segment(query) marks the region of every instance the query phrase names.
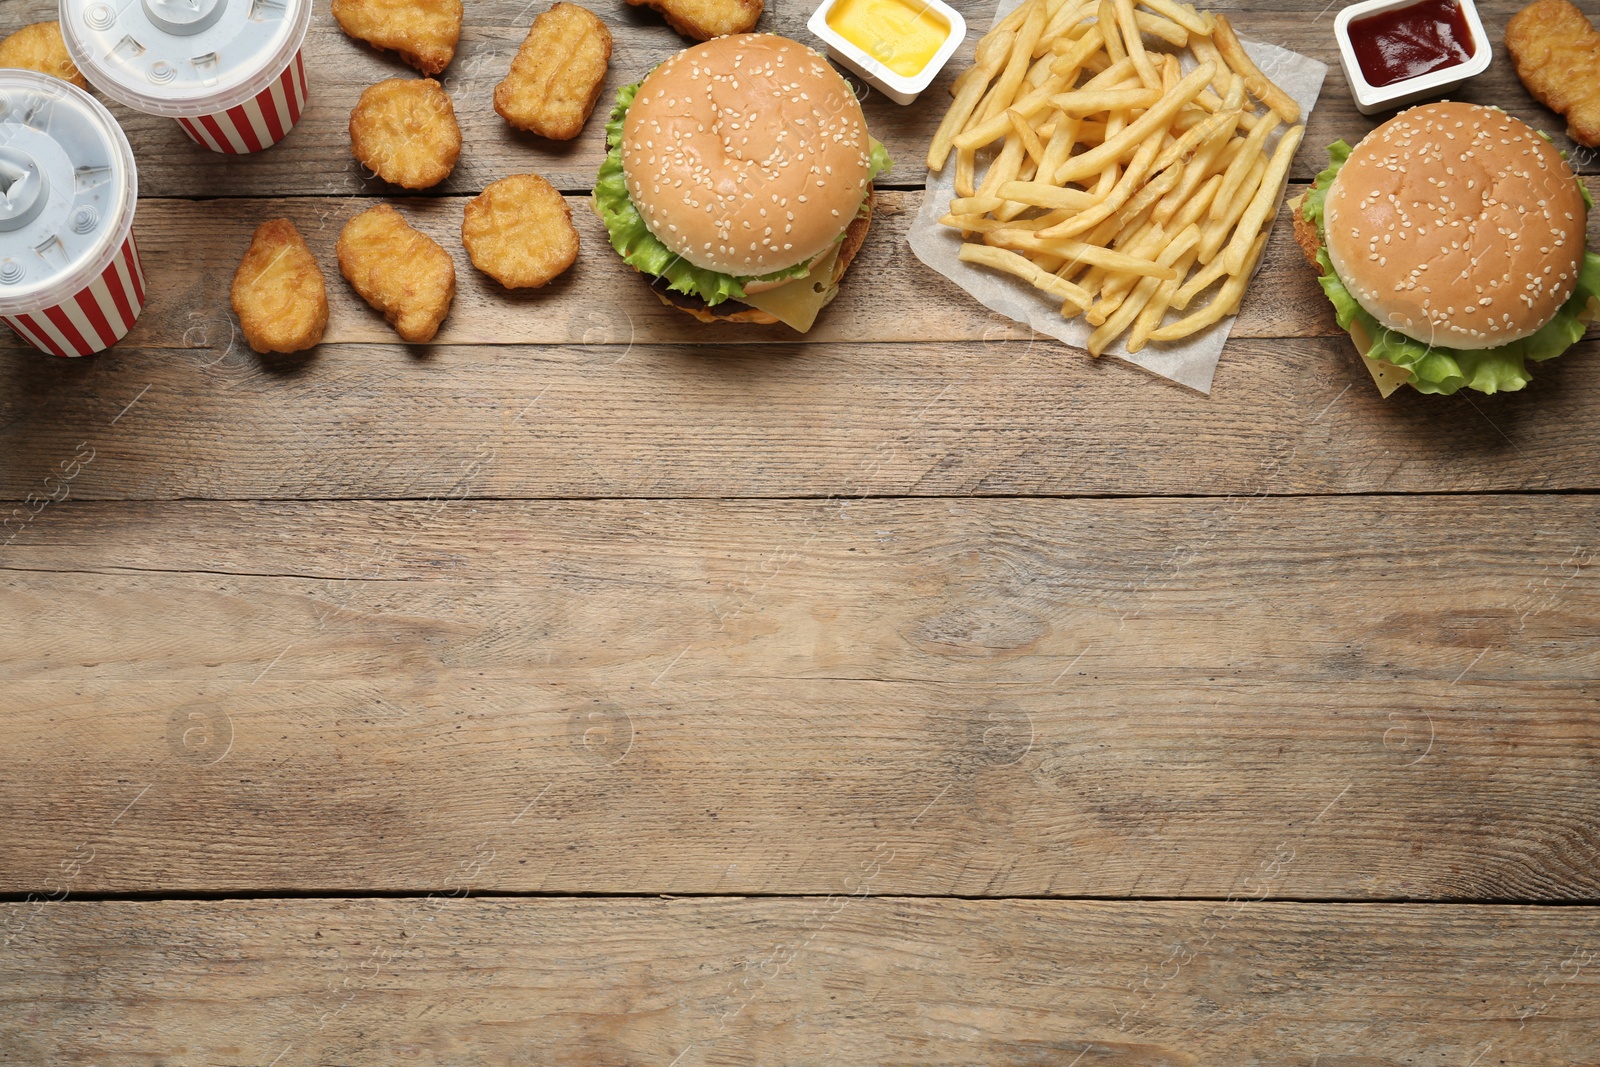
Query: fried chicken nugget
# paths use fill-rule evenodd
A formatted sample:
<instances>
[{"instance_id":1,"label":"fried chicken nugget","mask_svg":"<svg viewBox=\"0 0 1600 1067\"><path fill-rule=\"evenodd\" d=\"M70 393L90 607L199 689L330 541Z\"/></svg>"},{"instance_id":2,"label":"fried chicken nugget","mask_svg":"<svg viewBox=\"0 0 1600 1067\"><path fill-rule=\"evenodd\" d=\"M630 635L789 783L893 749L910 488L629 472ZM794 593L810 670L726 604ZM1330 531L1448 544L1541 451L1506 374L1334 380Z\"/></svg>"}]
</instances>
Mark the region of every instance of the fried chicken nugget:
<instances>
[{"instance_id":1,"label":"fried chicken nugget","mask_svg":"<svg viewBox=\"0 0 1600 1067\"><path fill-rule=\"evenodd\" d=\"M430 76L442 72L452 60L460 37L463 9L462 0L332 0L332 14L346 34L369 43L380 49L397 51L406 63Z\"/></svg>"},{"instance_id":2,"label":"fried chicken nugget","mask_svg":"<svg viewBox=\"0 0 1600 1067\"><path fill-rule=\"evenodd\" d=\"M60 78L82 89L88 89L87 81L73 63L65 45L58 21L51 21L27 25L0 41L0 67L28 69Z\"/></svg>"},{"instance_id":3,"label":"fried chicken nugget","mask_svg":"<svg viewBox=\"0 0 1600 1067\"><path fill-rule=\"evenodd\" d=\"M264 222L257 228L233 279L231 302L248 344L257 352L293 353L320 344L328 322L329 311L324 278L317 262L293 222L282 217Z\"/></svg>"},{"instance_id":4,"label":"fried chicken nugget","mask_svg":"<svg viewBox=\"0 0 1600 1067\"><path fill-rule=\"evenodd\" d=\"M343 228L336 247L341 272L358 294L392 324L402 339L416 344L431 340L449 311L456 289L455 267L449 254L435 241L411 227L399 213L388 205L378 205L351 219Z\"/></svg>"},{"instance_id":5,"label":"fried chicken nugget","mask_svg":"<svg viewBox=\"0 0 1600 1067\"><path fill-rule=\"evenodd\" d=\"M1600 36L1579 8L1566 0L1536 0L1510 19L1505 30L1505 43L1511 52L1519 78L1536 99L1567 118L1570 138L1589 147L1600 147Z\"/></svg>"},{"instance_id":6,"label":"fried chicken nugget","mask_svg":"<svg viewBox=\"0 0 1600 1067\"><path fill-rule=\"evenodd\" d=\"M584 7L561 1L537 17L513 60L508 75L494 90L494 109L513 126L555 141L576 138L600 97L612 49L612 36L602 20Z\"/></svg>"},{"instance_id":7,"label":"fried chicken nugget","mask_svg":"<svg viewBox=\"0 0 1600 1067\"><path fill-rule=\"evenodd\" d=\"M579 236L570 219L570 206L553 186L536 174L520 174L497 180L466 204L462 230L463 243L474 265L508 288L537 288L558 276L574 262L579 250Z\"/></svg>"},{"instance_id":8,"label":"fried chicken nugget","mask_svg":"<svg viewBox=\"0 0 1600 1067\"><path fill-rule=\"evenodd\" d=\"M648 6L662 14L668 24L676 31L685 36L702 41L731 34L748 33L754 28L764 9L763 0L626 0L632 6Z\"/></svg>"},{"instance_id":9,"label":"fried chicken nugget","mask_svg":"<svg viewBox=\"0 0 1600 1067\"><path fill-rule=\"evenodd\" d=\"M351 151L355 158L386 181L411 189L429 188L448 177L461 153L462 139L451 100L436 80L430 79L393 78L366 88L350 116Z\"/></svg>"}]
</instances>

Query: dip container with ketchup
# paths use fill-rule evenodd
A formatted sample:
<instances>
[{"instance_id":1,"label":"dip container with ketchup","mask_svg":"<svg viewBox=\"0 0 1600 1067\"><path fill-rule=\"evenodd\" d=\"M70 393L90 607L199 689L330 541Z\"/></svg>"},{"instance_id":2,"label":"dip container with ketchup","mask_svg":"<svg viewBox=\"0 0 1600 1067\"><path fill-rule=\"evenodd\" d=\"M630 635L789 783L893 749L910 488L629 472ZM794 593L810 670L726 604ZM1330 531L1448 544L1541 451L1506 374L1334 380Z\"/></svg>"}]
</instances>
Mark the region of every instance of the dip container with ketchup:
<instances>
[{"instance_id":1,"label":"dip container with ketchup","mask_svg":"<svg viewBox=\"0 0 1600 1067\"><path fill-rule=\"evenodd\" d=\"M1490 43L1472 0L1366 0L1343 9L1335 20L1335 32L1343 70L1358 110L1366 115L1445 94L1486 69L1493 58Z\"/></svg>"},{"instance_id":2,"label":"dip container with ketchup","mask_svg":"<svg viewBox=\"0 0 1600 1067\"><path fill-rule=\"evenodd\" d=\"M59 0L60 27L71 58L88 81L104 95L138 112L175 118L191 140L219 153L244 154L266 149L281 140L298 121L307 103L307 86L301 51L311 17L312 0Z\"/></svg>"},{"instance_id":3,"label":"dip container with ketchup","mask_svg":"<svg viewBox=\"0 0 1600 1067\"><path fill-rule=\"evenodd\" d=\"M940 0L824 0L807 23L812 33L826 43L829 57L854 72L895 102L904 105L912 103L920 92L927 87L964 40L966 25L961 15Z\"/></svg>"}]
</instances>

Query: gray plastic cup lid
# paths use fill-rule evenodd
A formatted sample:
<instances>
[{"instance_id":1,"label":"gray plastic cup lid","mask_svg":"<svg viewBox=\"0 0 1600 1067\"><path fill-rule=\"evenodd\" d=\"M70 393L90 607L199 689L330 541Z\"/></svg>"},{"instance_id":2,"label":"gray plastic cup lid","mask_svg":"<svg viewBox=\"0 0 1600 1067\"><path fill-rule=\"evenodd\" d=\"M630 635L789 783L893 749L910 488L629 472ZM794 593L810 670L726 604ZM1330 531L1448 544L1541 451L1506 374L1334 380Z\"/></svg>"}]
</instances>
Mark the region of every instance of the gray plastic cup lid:
<instances>
[{"instance_id":1,"label":"gray plastic cup lid","mask_svg":"<svg viewBox=\"0 0 1600 1067\"><path fill-rule=\"evenodd\" d=\"M89 82L108 97L143 113L186 119L224 112L253 98L276 81L303 43L311 13L311 0L60 0L60 25L70 56Z\"/></svg>"},{"instance_id":2,"label":"gray plastic cup lid","mask_svg":"<svg viewBox=\"0 0 1600 1067\"><path fill-rule=\"evenodd\" d=\"M90 95L59 79L27 70L0 68L0 314L24 314L48 308L71 298L98 278L121 248L131 229L137 194L135 163L127 138L110 112Z\"/></svg>"}]
</instances>

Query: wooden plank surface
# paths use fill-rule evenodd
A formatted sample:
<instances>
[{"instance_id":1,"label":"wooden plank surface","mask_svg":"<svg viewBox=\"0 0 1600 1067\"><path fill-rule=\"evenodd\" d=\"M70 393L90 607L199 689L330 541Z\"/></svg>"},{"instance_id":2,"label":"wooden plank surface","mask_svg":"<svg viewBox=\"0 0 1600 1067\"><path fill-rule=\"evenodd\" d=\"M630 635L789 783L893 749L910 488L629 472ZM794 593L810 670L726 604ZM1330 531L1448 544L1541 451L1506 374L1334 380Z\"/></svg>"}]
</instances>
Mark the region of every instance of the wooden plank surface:
<instances>
[{"instance_id":1,"label":"wooden plank surface","mask_svg":"<svg viewBox=\"0 0 1600 1067\"><path fill-rule=\"evenodd\" d=\"M0 516L0 1063L143 1065L902 1063L1111 1067L1302 1063L1317 1067L1600 1063L1600 772L1596 380L1594 336L1512 396L1378 399L1281 226L1208 399L1019 332L919 266L904 245L927 141L977 35L918 108L865 94L869 124L896 157L878 222L843 297L808 338L754 329L702 330L664 313L608 251L583 202L602 154L601 120L565 146L510 132L488 98L542 0L471 0L459 58L446 74L467 146L449 182L403 200L349 158L346 116L363 87L409 69L339 34L320 0L306 52L314 102L285 145L254 158L224 159L188 143L174 123L113 107L137 146L151 306L127 346L89 361L49 360L1 342ZM402 348L330 269L338 224L379 197L392 199L457 256L462 292L438 345ZM499 176L533 170L572 195L585 252L573 274L535 294L494 292L458 253L461 201ZM262 360L238 343L225 288L253 224L293 216L330 272L331 342L310 356ZM1333 63L1332 4L1293 0L1268 12L1223 2L1243 33ZM606 96L685 44L653 13L605 0L617 45ZM1366 133L1334 64L1293 172L1303 184L1321 167L1325 143ZM1562 123L1527 98L1503 52L1459 97L1501 105L1558 135ZM811 5L778 1L760 26L804 41ZM81 895L288 895L288 899L70 901ZM54 15L51 0L9 0L0 29ZM1519 2L1481 5L1492 40ZM1595 192L1600 156L1574 154ZM957 4L981 31L988 1Z\"/></svg>"},{"instance_id":2,"label":"wooden plank surface","mask_svg":"<svg viewBox=\"0 0 1600 1067\"><path fill-rule=\"evenodd\" d=\"M1226 896L1287 833L1302 857L1271 893L1296 898L1593 899L1600 891L1600 726L1592 714L1599 671L1595 509L1587 497L1509 496L1196 501L493 502L67 505L46 513L8 549L0 616L9 709L0 805L10 816L0 890L27 891L55 871L65 844L89 840L98 854L74 891L426 890L438 886L442 864L497 826L518 859L486 874L483 888L553 892L822 892L887 838L904 860L882 871L880 891L917 894Z\"/></svg>"},{"instance_id":3,"label":"wooden plank surface","mask_svg":"<svg viewBox=\"0 0 1600 1067\"><path fill-rule=\"evenodd\" d=\"M47 904L0 961L0 1054L18 1063L339 1065L444 1064L874 1064L1141 1067L1314 1064L1318 1067L1497 1064L1549 1067L1600 1061L1600 993L1594 908L1343 906L1258 903L1093 903L880 899L870 866L853 872L827 897L784 900L458 900L449 895L407 900ZM510 857L487 850L464 853L455 892Z\"/></svg>"},{"instance_id":4,"label":"wooden plank surface","mask_svg":"<svg viewBox=\"0 0 1600 1067\"><path fill-rule=\"evenodd\" d=\"M1591 417L1600 395L1595 339L1540 367L1527 390L1495 396L1378 395L1347 338L1236 341L1230 347L1211 398L1192 395L1124 365L1097 363L1058 346L999 340L952 344L774 345L752 349L654 345L452 346L411 350L396 345L331 347L304 359L263 360L228 345L227 320L214 310L194 321L191 350L118 350L80 362L24 354L0 360L0 486L12 529L45 499L440 497L643 497L1158 494L1266 494L1594 489L1600 482L1600 422Z\"/></svg>"},{"instance_id":5,"label":"wooden plank surface","mask_svg":"<svg viewBox=\"0 0 1600 1067\"><path fill-rule=\"evenodd\" d=\"M191 143L173 121L112 106L137 148L145 196L178 197L392 194L398 191L364 175L349 152L348 115L363 89L382 78L415 74L398 60L343 36L330 16L327 0L316 0L313 26L304 50L312 100L300 123L284 143L257 158L221 158ZM454 174L434 191L450 194L474 193L500 176L533 169L567 192L588 191L603 154L603 114L599 110L576 141L556 144L514 131L492 111L492 92L545 0L471 0L456 58L441 80L454 100L465 148ZM1326 162L1323 146L1341 137L1354 141L1379 121L1358 114L1339 71L1332 29L1335 7L1324 0L1290 0L1265 11L1228 1L1210 7L1234 14L1242 36L1283 46L1331 65L1293 172L1295 179L1308 182ZM864 94L869 128L886 144L897 164L886 183L922 185L922 161L955 75L968 66L978 33L989 25L993 2L956 1L972 28L961 51L916 106L900 107L875 92ZM686 43L651 11L628 7L622 0L606 0L589 5L609 23L615 42L602 110L613 100L616 87L635 81ZM1516 78L1501 44L1505 21L1522 5L1515 0L1492 0L1478 6L1498 56L1489 70L1454 94L1456 98L1503 106L1550 132L1568 149L1564 122L1534 102ZM815 6L810 0L773 0L757 28L813 43L805 24ZM55 15L52 0L9 0L0 14L0 30ZM1600 155L1585 149L1574 157L1588 173L1600 173Z\"/></svg>"}]
</instances>

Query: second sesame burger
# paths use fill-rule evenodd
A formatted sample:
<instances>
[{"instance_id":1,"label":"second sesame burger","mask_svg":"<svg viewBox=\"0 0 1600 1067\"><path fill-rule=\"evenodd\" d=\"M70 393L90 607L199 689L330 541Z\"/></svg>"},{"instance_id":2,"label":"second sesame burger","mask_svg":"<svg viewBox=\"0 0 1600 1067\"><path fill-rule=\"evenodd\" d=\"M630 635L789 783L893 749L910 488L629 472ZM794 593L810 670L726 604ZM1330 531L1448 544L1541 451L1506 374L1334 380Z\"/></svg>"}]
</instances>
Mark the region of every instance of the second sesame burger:
<instances>
[{"instance_id":1,"label":"second sesame burger","mask_svg":"<svg viewBox=\"0 0 1600 1067\"><path fill-rule=\"evenodd\" d=\"M865 237L873 207L873 179L891 164L881 144L869 136L860 104L848 83L814 51L796 42L768 33L720 37L685 50L660 65L639 83L621 88L607 128L608 154L599 171L592 199L618 254L647 277L658 297L703 321L784 323L804 333L836 293L842 276Z\"/></svg>"},{"instance_id":2,"label":"second sesame burger","mask_svg":"<svg viewBox=\"0 0 1600 1067\"><path fill-rule=\"evenodd\" d=\"M1353 149L1341 141L1329 147L1331 162L1308 193L1291 202L1297 239L1335 309L1339 326L1349 331L1385 397L1405 383L1423 393L1452 394L1462 387L1488 393L1519 390L1530 380L1526 364L1556 357L1582 338L1588 321L1600 313L1600 256L1584 251L1588 194L1558 150L1528 125L1496 108L1443 101L1413 108L1382 124Z\"/></svg>"}]
</instances>

